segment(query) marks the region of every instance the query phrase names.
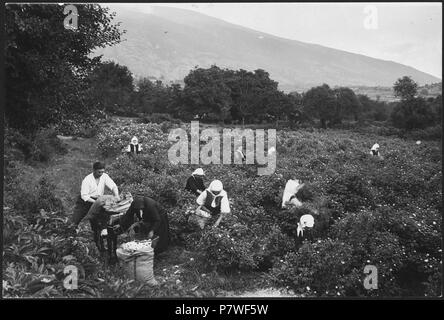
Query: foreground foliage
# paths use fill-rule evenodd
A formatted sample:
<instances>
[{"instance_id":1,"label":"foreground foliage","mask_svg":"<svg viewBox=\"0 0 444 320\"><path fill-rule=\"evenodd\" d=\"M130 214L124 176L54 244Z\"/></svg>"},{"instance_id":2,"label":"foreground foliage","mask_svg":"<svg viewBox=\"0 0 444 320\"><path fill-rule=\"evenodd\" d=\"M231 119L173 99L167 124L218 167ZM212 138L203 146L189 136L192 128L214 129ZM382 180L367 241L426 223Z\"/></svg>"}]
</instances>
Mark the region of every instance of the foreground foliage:
<instances>
[{"instance_id":1,"label":"foreground foliage","mask_svg":"<svg viewBox=\"0 0 444 320\"><path fill-rule=\"evenodd\" d=\"M183 190L187 178L196 166L170 164L167 157L168 151L167 131L156 124L112 124L103 128L98 137L99 149L107 156L116 158L107 171L123 191L155 197L166 208L169 218L175 256L183 257L173 277L158 288L148 288L127 281L119 269L103 268L86 227L76 238L69 237L64 229L66 217L50 195L39 197L43 202L22 207L19 203L27 203L26 198L14 202L19 187L20 175L10 170L5 203L11 208L5 211L4 272L4 294L8 296L83 296L88 297L167 296L211 296L219 294L222 288L233 289L234 283L226 280L257 277L258 272L278 287L286 287L298 294L311 296L440 296L441 280L441 186L442 180L440 143L432 140L417 144L411 140L373 134L337 130L323 131L316 130L278 131L276 172L269 176L257 176L255 165L204 165L207 186L212 179L222 179L230 200L232 212L217 228L198 231L188 224L186 213L195 208L195 197ZM314 196L300 209L281 210L281 197L286 181L291 178L304 179ZM82 271L79 291L68 292L57 277L67 263L76 263ZM315 218L313 238L302 242L297 236L295 224L300 216L311 212ZM120 154L120 150L135 133L147 145L146 152L135 158ZM379 290L367 291L363 285L365 265L375 265L378 269ZM384 160L370 156L369 149L375 142L379 143ZM37 181L27 183L35 186L38 194L47 194L45 183ZM170 267L160 258L154 273L161 274ZM33 283L44 277L56 277L52 281L33 289ZM203 290L199 294L192 290L197 286Z\"/></svg>"}]
</instances>

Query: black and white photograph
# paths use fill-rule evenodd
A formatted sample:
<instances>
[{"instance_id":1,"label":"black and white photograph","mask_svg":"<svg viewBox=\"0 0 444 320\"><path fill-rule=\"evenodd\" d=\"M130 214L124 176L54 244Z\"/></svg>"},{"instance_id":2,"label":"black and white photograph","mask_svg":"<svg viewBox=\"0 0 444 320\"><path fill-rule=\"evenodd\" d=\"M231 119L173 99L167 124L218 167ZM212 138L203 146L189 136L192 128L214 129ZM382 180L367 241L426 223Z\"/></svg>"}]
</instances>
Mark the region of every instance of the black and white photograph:
<instances>
[{"instance_id":1,"label":"black and white photograph","mask_svg":"<svg viewBox=\"0 0 444 320\"><path fill-rule=\"evenodd\" d=\"M442 2L358 2L92 3L4 3L3 177L2 300L157 299L182 300L164 312L179 316L267 315L272 300L442 299ZM219 300L216 308L198 305L208 299ZM256 300L254 304L241 303L246 298Z\"/></svg>"}]
</instances>

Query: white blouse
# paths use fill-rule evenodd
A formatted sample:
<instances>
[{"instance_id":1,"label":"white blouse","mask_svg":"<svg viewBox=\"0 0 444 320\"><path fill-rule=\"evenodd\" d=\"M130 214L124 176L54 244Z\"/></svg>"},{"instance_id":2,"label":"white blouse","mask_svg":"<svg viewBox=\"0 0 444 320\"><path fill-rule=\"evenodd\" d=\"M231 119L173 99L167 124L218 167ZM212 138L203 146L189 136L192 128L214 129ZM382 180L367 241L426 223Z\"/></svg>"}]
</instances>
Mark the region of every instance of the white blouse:
<instances>
[{"instance_id":1,"label":"white blouse","mask_svg":"<svg viewBox=\"0 0 444 320\"><path fill-rule=\"evenodd\" d=\"M91 200L91 197L96 197L104 195L105 190L105 186L112 190L117 187L114 181L105 173L100 177L98 183L97 183L93 173L91 173L83 179L81 187L81 198L85 201Z\"/></svg>"}]
</instances>

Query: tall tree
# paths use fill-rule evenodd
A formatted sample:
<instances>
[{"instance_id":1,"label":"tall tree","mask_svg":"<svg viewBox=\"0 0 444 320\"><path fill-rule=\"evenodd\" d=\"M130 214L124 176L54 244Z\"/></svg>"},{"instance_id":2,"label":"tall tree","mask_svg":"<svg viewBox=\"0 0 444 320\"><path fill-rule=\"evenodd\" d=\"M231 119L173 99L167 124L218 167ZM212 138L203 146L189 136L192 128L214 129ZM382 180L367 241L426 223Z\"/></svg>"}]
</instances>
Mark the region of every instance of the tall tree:
<instances>
[{"instance_id":1,"label":"tall tree","mask_svg":"<svg viewBox=\"0 0 444 320\"><path fill-rule=\"evenodd\" d=\"M352 117L357 121L362 112L362 106L359 100L355 94L354 91L349 88L345 87L342 87L334 89L334 93L336 97L337 104L336 117L339 123L342 118L347 118Z\"/></svg>"},{"instance_id":2,"label":"tall tree","mask_svg":"<svg viewBox=\"0 0 444 320\"><path fill-rule=\"evenodd\" d=\"M391 119L393 123L396 127L403 128L409 130L418 128L421 129L433 124L435 121L435 115L430 105L422 98L413 98L415 99L410 99L397 104L393 111L391 115Z\"/></svg>"},{"instance_id":3,"label":"tall tree","mask_svg":"<svg viewBox=\"0 0 444 320\"><path fill-rule=\"evenodd\" d=\"M89 107L86 101L85 92L87 84L85 80L89 73L100 60L100 57L92 57L91 54L95 48L108 46L119 42L121 34L117 24L111 23L114 16L109 10L98 5L88 4L76 4L79 18L77 30L64 29L64 7L56 4L7 4L5 18L6 41L5 46L5 67L6 101L5 116L11 126L21 129L32 130L49 123L60 121L63 115L69 113L89 113Z\"/></svg>"},{"instance_id":4,"label":"tall tree","mask_svg":"<svg viewBox=\"0 0 444 320\"><path fill-rule=\"evenodd\" d=\"M304 93L303 98L304 113L308 116L320 119L322 128L327 128L327 121L331 122L335 118L336 110L336 99L335 95L333 91L326 83L321 86L315 87L311 89Z\"/></svg>"},{"instance_id":5,"label":"tall tree","mask_svg":"<svg viewBox=\"0 0 444 320\"><path fill-rule=\"evenodd\" d=\"M185 84L183 92L183 96L186 108L185 112L190 116L198 115L200 119L204 117L211 120L224 120L230 117L229 111L232 103L231 96L231 91L224 78L224 71L215 65L214 65L207 69L196 68L187 75L184 80Z\"/></svg>"},{"instance_id":6,"label":"tall tree","mask_svg":"<svg viewBox=\"0 0 444 320\"><path fill-rule=\"evenodd\" d=\"M394 84L393 88L395 96L401 98L402 101L404 101L412 99L417 95L418 85L418 84L409 77L407 76L402 77L404 78L399 78Z\"/></svg>"},{"instance_id":7,"label":"tall tree","mask_svg":"<svg viewBox=\"0 0 444 320\"><path fill-rule=\"evenodd\" d=\"M130 104L131 95L134 89L132 74L126 66L122 66L113 62L106 62L99 65L94 69L89 78L90 84L90 90L91 98L95 101L97 106L109 112L126 113L133 111Z\"/></svg>"}]
</instances>

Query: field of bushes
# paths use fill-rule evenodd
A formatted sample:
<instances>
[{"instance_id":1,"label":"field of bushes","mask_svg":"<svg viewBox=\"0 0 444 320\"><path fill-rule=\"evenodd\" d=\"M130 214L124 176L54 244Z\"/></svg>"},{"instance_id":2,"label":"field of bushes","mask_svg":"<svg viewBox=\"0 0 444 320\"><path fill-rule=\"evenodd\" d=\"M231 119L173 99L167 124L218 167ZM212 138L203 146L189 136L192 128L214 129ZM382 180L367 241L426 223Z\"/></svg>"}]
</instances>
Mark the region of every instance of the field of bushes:
<instances>
[{"instance_id":1,"label":"field of bushes","mask_svg":"<svg viewBox=\"0 0 444 320\"><path fill-rule=\"evenodd\" d=\"M6 170L4 221L3 294L7 297L104 297L221 296L225 291L266 286L286 289L299 296L329 297L376 296L439 296L441 292L442 249L441 244L442 177L441 166L441 141L428 139L417 145L416 140L389 135L359 131L305 129L292 131L277 130L277 163L275 173L269 176L258 176L255 165L203 165L206 185L213 179L221 179L229 196L232 212L217 228L198 231L187 224L186 211L196 207L195 197L183 190L187 178L197 166L184 164L174 165L168 161L168 150L172 143L167 140L169 130L182 124L167 121L160 123L124 123L115 121L103 126L96 137L98 150L104 157L114 159L106 169L122 192L147 195L159 201L167 209L173 243L170 250L155 259L155 273L161 284L155 289L127 280L118 267L103 267L89 233L89 226L84 225L77 236L68 234L66 227L67 214L46 180L24 181L23 177L32 176L32 166L13 166L18 162L10 161ZM280 206L285 182L291 178L303 179L313 194L313 199L299 209L282 210ZM296 231L298 216L311 212L316 212L312 240L298 241ZM63 267L69 264L78 265L81 271L78 290L70 291L63 288ZM133 135L137 135L145 150L143 154L132 159L120 152ZM366 290L363 285L365 265L376 265L378 272L378 290ZM383 159L371 157L368 150L378 142Z\"/></svg>"}]
</instances>

